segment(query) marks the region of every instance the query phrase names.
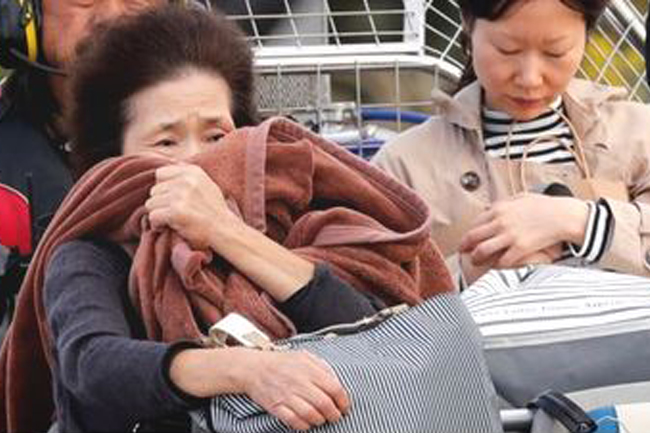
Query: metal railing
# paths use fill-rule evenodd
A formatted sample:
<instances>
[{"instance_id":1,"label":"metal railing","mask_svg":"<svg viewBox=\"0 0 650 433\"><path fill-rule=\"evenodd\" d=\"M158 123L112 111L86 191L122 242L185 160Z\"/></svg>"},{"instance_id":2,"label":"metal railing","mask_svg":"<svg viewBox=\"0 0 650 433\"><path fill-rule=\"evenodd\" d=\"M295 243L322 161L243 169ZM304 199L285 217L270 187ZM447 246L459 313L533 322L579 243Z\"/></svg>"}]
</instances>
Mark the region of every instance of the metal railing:
<instances>
[{"instance_id":1,"label":"metal railing","mask_svg":"<svg viewBox=\"0 0 650 433\"><path fill-rule=\"evenodd\" d=\"M356 139L346 142L353 147L377 141L371 134L390 135L390 131L399 131L412 124L404 120L407 113L415 111L431 114L431 90L436 87L449 92L460 77L465 59L460 43L461 33L460 17L456 0L270 0L263 1L244 0L246 12L232 17L247 31L256 54L256 67L259 73L260 104L263 114L291 115L323 134L342 134L349 138L356 132ZM639 0L613 0L592 34L579 75L607 84L626 87L632 100L650 102L650 90L646 81L643 45L646 36L644 22L648 2ZM378 109L396 112L391 121L381 121L379 129L375 121L373 132L368 130L365 112Z\"/></svg>"}]
</instances>

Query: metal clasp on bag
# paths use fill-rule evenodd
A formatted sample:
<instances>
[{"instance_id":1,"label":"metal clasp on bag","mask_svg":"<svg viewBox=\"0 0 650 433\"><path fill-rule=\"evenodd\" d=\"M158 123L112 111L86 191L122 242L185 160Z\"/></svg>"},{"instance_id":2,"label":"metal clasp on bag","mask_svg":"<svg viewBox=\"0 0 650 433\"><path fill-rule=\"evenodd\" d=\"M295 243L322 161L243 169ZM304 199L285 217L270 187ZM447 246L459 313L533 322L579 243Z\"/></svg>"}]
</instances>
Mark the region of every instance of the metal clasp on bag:
<instances>
[{"instance_id":1,"label":"metal clasp on bag","mask_svg":"<svg viewBox=\"0 0 650 433\"><path fill-rule=\"evenodd\" d=\"M209 332L208 343L214 347L226 347L227 339L230 337L245 347L266 350L275 350L276 346L267 335L246 318L237 313L230 313L210 327Z\"/></svg>"},{"instance_id":2,"label":"metal clasp on bag","mask_svg":"<svg viewBox=\"0 0 650 433\"><path fill-rule=\"evenodd\" d=\"M383 309L371 316L365 317L357 321L350 323L332 325L318 330L311 333L301 334L295 337L306 338L317 336L322 336L325 338L354 334L374 327L392 317L409 309L408 304L400 304Z\"/></svg>"},{"instance_id":3,"label":"metal clasp on bag","mask_svg":"<svg viewBox=\"0 0 650 433\"><path fill-rule=\"evenodd\" d=\"M226 347L228 338L232 338L244 347L266 350L280 350L287 349L286 345L277 345L262 331L242 315L235 313L230 313L210 327L207 345L214 347ZM374 327L397 314L401 313L410 307L406 304L401 304L380 310L375 314L351 323L338 324L323 328L314 332L301 334L294 337L300 339L314 337L321 337L326 338L354 334Z\"/></svg>"}]
</instances>

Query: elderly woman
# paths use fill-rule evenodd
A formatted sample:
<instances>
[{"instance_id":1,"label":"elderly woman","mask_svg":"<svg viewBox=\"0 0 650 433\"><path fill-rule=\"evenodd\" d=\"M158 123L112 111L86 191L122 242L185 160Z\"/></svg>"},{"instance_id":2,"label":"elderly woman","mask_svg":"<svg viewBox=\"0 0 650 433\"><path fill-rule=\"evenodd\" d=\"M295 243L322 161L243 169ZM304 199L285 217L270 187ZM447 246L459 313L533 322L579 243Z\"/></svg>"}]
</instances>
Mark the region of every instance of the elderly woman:
<instances>
[{"instance_id":1,"label":"elderly woman","mask_svg":"<svg viewBox=\"0 0 650 433\"><path fill-rule=\"evenodd\" d=\"M377 171L345 153L338 162L339 148L326 154L304 139L282 144L298 127L284 125L268 147L243 148L240 138L266 131L263 127L241 131L234 128L255 124L251 53L239 31L223 17L172 5L116 22L96 34L81 51L74 73L70 125L73 137L72 152L79 174L102 162L84 176L63 205L39 253L19 305L13 332L3 350L5 414L10 430L29 430L44 424L49 400L30 385L36 376L43 385L50 378L35 367L25 373L20 364L20 335L40 336L46 353L35 352L34 366L50 365L54 386L57 420L61 431L123 431L141 423L181 414L205 402L205 398L225 393L244 393L292 428L303 429L338 420L351 406L347 394L328 365L309 354L266 352L243 348L207 348L195 340L225 311L240 311L275 337L363 318L384 305L401 301L413 303L435 290L434 273L415 259L435 253L427 242L426 213L415 215L412 210L425 205ZM382 225L362 213L379 202L391 203ZM346 231L347 216L363 222L365 236ZM414 220L422 220L422 241L411 242ZM328 174L356 180L361 187L326 179ZM35 393L40 406L32 412L25 390ZM391 250L391 239L413 243ZM154 183L140 199L141 181ZM334 276L333 271L356 284L356 288ZM198 262L203 266L198 274L189 270ZM363 194L348 195L354 188L364 188ZM39 332L29 327L38 320ZM271 163L287 157L290 162ZM123 159L103 161L120 155Z\"/></svg>"},{"instance_id":2,"label":"elderly woman","mask_svg":"<svg viewBox=\"0 0 650 433\"><path fill-rule=\"evenodd\" d=\"M588 35L607 4L606 0L467 0L459 1L470 61L456 96L439 96L440 115L402 135L379 152L373 162L416 190L428 203L434 215L432 234L447 256L462 253L462 267L471 280L489 268L512 268L528 264L570 259L578 264L642 275L650 275L650 239L648 235L650 171L650 132L647 128L650 110L646 105L625 101L620 91L574 77L583 58Z\"/></svg>"}]
</instances>

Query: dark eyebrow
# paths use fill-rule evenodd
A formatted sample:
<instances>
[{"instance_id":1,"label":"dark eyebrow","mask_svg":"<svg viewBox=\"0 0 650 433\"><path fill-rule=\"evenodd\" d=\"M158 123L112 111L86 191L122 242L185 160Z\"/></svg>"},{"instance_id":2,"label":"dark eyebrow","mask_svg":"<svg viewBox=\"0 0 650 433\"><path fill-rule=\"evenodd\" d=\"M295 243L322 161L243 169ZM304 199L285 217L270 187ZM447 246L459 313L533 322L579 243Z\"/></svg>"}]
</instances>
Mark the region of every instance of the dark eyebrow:
<instances>
[{"instance_id":1,"label":"dark eyebrow","mask_svg":"<svg viewBox=\"0 0 650 433\"><path fill-rule=\"evenodd\" d=\"M216 116L212 117L207 117L201 118L201 123L206 124L215 124L218 126L224 126L226 123L222 116ZM168 131L173 130L178 127L178 122L170 122L166 123L161 123L157 129L159 131Z\"/></svg>"},{"instance_id":2,"label":"dark eyebrow","mask_svg":"<svg viewBox=\"0 0 650 433\"><path fill-rule=\"evenodd\" d=\"M201 119L202 123L207 124L214 124L220 127L224 127L228 124L227 123L222 116L215 116L211 117L206 117Z\"/></svg>"},{"instance_id":3,"label":"dark eyebrow","mask_svg":"<svg viewBox=\"0 0 650 433\"><path fill-rule=\"evenodd\" d=\"M207 117L202 117L200 120L201 124L211 126L215 125L220 128L225 129L229 128L229 124L223 116L209 116ZM171 121L173 122L168 122L159 124L153 132L156 133L174 131L179 127L179 122L175 122Z\"/></svg>"},{"instance_id":4,"label":"dark eyebrow","mask_svg":"<svg viewBox=\"0 0 650 433\"><path fill-rule=\"evenodd\" d=\"M159 131L166 131L173 130L176 126L178 124L171 122L173 123L164 123L159 126L160 127L156 129Z\"/></svg>"}]
</instances>

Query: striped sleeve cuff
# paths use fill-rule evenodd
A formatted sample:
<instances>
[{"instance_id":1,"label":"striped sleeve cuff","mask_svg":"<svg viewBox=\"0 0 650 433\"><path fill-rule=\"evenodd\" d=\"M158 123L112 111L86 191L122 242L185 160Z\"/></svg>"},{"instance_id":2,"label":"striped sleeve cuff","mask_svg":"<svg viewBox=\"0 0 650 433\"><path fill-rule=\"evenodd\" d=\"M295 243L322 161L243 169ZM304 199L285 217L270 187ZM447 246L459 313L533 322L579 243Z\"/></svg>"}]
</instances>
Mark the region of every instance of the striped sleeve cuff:
<instances>
[{"instance_id":1,"label":"striped sleeve cuff","mask_svg":"<svg viewBox=\"0 0 650 433\"><path fill-rule=\"evenodd\" d=\"M589 202L589 215L582 245L579 247L573 244L569 244L569 249L574 257L580 258L584 259L587 263L594 263L600 260L608 247L613 233L614 221L613 212L605 199L600 199L596 202Z\"/></svg>"}]
</instances>

